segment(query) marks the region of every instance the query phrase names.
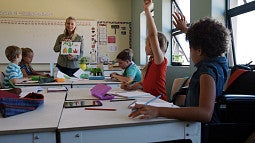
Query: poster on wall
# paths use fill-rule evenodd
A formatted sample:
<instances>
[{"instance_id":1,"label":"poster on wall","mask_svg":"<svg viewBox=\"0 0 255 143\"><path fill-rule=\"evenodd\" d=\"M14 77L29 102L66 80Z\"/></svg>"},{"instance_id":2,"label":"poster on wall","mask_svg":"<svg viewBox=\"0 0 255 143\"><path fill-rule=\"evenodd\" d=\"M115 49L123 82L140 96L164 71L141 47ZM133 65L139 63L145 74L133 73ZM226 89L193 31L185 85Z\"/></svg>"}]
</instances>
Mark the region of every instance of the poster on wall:
<instances>
[{"instance_id":1,"label":"poster on wall","mask_svg":"<svg viewBox=\"0 0 255 143\"><path fill-rule=\"evenodd\" d=\"M100 23L98 24L99 34L98 32L99 36L99 44L102 45L107 45L107 29L106 24L102 23Z\"/></svg>"},{"instance_id":2,"label":"poster on wall","mask_svg":"<svg viewBox=\"0 0 255 143\"><path fill-rule=\"evenodd\" d=\"M103 63L114 62L118 53L127 48L131 48L131 22L117 22L103 21L99 21L98 24L98 40L99 38L98 47L98 61Z\"/></svg>"}]
</instances>

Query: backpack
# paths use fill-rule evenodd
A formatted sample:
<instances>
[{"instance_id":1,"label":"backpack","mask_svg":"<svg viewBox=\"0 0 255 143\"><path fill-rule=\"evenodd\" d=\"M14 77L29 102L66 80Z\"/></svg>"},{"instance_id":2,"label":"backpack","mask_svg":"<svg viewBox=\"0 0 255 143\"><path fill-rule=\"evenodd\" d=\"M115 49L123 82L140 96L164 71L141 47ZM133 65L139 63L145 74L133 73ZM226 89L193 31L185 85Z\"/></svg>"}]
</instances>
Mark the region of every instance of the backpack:
<instances>
[{"instance_id":1,"label":"backpack","mask_svg":"<svg viewBox=\"0 0 255 143\"><path fill-rule=\"evenodd\" d=\"M240 94L251 95L255 95L255 73L252 69L247 66L243 66L237 65L238 66L234 66L231 70L230 76L227 82L226 88L225 89L223 93L224 94Z\"/></svg>"},{"instance_id":2,"label":"backpack","mask_svg":"<svg viewBox=\"0 0 255 143\"><path fill-rule=\"evenodd\" d=\"M223 91L223 95L219 96L217 100L217 103L219 108L221 119L224 122L239 123L255 123L255 114L253 114L255 107L255 73L251 68L243 66L234 66L231 70L230 76L227 82L227 84L225 90Z\"/></svg>"}]
</instances>

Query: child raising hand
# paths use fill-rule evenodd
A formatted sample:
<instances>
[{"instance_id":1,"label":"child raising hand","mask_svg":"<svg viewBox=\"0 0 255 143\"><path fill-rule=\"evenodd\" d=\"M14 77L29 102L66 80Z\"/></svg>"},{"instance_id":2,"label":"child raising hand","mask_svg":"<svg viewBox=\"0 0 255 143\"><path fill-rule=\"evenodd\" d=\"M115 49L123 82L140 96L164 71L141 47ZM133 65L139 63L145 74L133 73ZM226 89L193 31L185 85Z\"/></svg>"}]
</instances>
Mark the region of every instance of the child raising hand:
<instances>
[{"instance_id":1,"label":"child raising hand","mask_svg":"<svg viewBox=\"0 0 255 143\"><path fill-rule=\"evenodd\" d=\"M129 86L123 86L122 88L127 90L142 89L142 90L155 96L157 96L161 95L161 99L166 100L167 100L166 91L166 78L167 64L167 60L165 57L165 52L167 51L168 45L169 42L164 34L160 32L158 32L153 18L152 17L150 10L150 6L153 2L150 0L144 0L144 9L146 16L147 23L148 33L146 40L146 44L145 49L146 55L150 56L150 60L144 68L142 72L143 76L143 77L142 81Z\"/></svg>"}]
</instances>

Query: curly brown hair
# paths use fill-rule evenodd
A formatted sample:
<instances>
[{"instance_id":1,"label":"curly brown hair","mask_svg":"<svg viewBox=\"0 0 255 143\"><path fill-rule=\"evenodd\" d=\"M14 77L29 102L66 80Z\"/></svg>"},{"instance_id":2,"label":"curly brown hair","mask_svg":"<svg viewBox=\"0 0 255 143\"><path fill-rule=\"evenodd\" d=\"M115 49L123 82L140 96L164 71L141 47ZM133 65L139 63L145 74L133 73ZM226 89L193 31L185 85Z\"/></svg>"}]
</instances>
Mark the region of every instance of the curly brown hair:
<instances>
[{"instance_id":1,"label":"curly brown hair","mask_svg":"<svg viewBox=\"0 0 255 143\"><path fill-rule=\"evenodd\" d=\"M230 31L219 22L211 18L207 17L206 17L202 19L201 19L190 26L186 34L186 40L188 40L191 48L196 49L202 48L201 49L202 53L206 55L209 58L217 57L222 55L223 53L227 52L230 40Z\"/></svg>"}]
</instances>

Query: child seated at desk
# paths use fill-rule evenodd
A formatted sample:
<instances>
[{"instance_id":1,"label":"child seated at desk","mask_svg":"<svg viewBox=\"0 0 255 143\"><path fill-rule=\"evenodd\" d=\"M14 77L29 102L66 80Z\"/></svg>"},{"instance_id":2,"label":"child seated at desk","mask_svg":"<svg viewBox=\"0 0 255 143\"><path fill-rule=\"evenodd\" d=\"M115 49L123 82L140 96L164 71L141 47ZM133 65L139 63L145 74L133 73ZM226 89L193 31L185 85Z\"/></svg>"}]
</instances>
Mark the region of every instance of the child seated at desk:
<instances>
[{"instance_id":1,"label":"child seated at desk","mask_svg":"<svg viewBox=\"0 0 255 143\"><path fill-rule=\"evenodd\" d=\"M190 80L189 87L185 101L185 107L176 108L172 108L149 106L144 105L140 104L136 104L133 109L137 112L133 112L128 116L132 118L138 117L142 119L148 118L163 117L171 118L188 121L196 121L206 123L219 123L220 121L218 110L216 105L215 107L216 98L222 94L224 84L227 80L228 66L226 57L223 55L227 52L230 39L230 32L222 24L215 20L210 18L203 18L198 21L190 26L187 30L186 35L186 39L189 41L191 58L194 63L196 70L193 74ZM144 0L144 8L147 15L151 17L149 7L152 3L152 0ZM184 16L178 14L174 15L175 25L179 23L185 23L185 19Z\"/></svg>"},{"instance_id":2,"label":"child seated at desk","mask_svg":"<svg viewBox=\"0 0 255 143\"><path fill-rule=\"evenodd\" d=\"M32 49L30 48L21 48L22 50L22 59L20 63L19 64L19 65L24 77L29 77L33 75L44 76L49 76L49 74L41 74L37 72L32 68L31 63L33 59L34 54Z\"/></svg>"},{"instance_id":3,"label":"child seated at desk","mask_svg":"<svg viewBox=\"0 0 255 143\"><path fill-rule=\"evenodd\" d=\"M30 80L31 79L26 77L24 78L19 66L18 65L22 58L22 52L21 48L20 48L16 46L8 46L5 51L5 54L7 58L10 62L7 67L6 70L5 76L4 83L5 88L11 88L15 87L12 85L19 83Z\"/></svg>"},{"instance_id":4,"label":"child seated at desk","mask_svg":"<svg viewBox=\"0 0 255 143\"><path fill-rule=\"evenodd\" d=\"M141 72L137 65L132 61L133 56L133 52L132 49L125 49L119 53L116 58L119 65L123 70L124 68L124 73L121 75L115 72L110 74L110 77L113 78L114 78L120 81L124 84L130 84L138 82L140 82L142 77Z\"/></svg>"},{"instance_id":5,"label":"child seated at desk","mask_svg":"<svg viewBox=\"0 0 255 143\"><path fill-rule=\"evenodd\" d=\"M127 90L134 90L141 89L145 92L149 93L155 96L157 96L161 95L161 99L167 101L166 88L166 78L167 64L168 62L166 57L165 56L166 50L167 52L169 42L168 41L166 37L163 33L158 31L156 27L152 17L151 17L150 13L146 13L147 22L148 36L147 34L145 49L146 55L150 56L149 61L143 69L142 72L143 77L142 81L131 85L121 85L121 88Z\"/></svg>"}]
</instances>

